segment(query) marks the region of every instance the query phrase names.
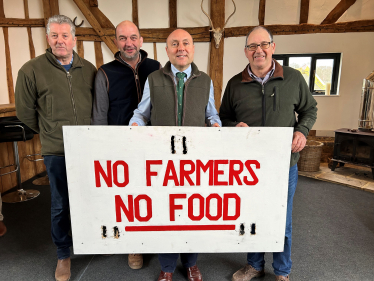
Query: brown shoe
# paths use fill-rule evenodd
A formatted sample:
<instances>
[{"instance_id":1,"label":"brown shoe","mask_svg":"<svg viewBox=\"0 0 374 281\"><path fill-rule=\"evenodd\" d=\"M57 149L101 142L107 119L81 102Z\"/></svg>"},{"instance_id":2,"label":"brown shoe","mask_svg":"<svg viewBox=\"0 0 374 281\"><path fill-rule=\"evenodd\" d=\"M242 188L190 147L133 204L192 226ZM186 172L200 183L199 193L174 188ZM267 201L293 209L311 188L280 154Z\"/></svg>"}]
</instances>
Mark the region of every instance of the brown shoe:
<instances>
[{"instance_id":1,"label":"brown shoe","mask_svg":"<svg viewBox=\"0 0 374 281\"><path fill-rule=\"evenodd\" d=\"M289 279L290 281L289 276L285 276L279 275L280 276L276 276L275 280L278 281L289 281Z\"/></svg>"},{"instance_id":2,"label":"brown shoe","mask_svg":"<svg viewBox=\"0 0 374 281\"><path fill-rule=\"evenodd\" d=\"M4 235L5 235L5 234L7 231L7 229L4 223L2 222L4 221L0 221L0 237Z\"/></svg>"},{"instance_id":3,"label":"brown shoe","mask_svg":"<svg viewBox=\"0 0 374 281\"><path fill-rule=\"evenodd\" d=\"M58 261L55 273L55 277L56 281L66 281L70 280L71 275L70 266L71 268L71 263L70 256L69 258L58 260Z\"/></svg>"},{"instance_id":4,"label":"brown shoe","mask_svg":"<svg viewBox=\"0 0 374 281\"><path fill-rule=\"evenodd\" d=\"M187 272L188 280L191 281L202 281L202 275L200 271L196 265L188 268L187 267Z\"/></svg>"},{"instance_id":5,"label":"brown shoe","mask_svg":"<svg viewBox=\"0 0 374 281\"><path fill-rule=\"evenodd\" d=\"M161 271L159 276L157 280L158 281L172 281L172 277L173 273L165 272Z\"/></svg>"},{"instance_id":6,"label":"brown shoe","mask_svg":"<svg viewBox=\"0 0 374 281\"><path fill-rule=\"evenodd\" d=\"M128 257L128 264L131 269L140 269L143 265L143 258L142 254L129 254Z\"/></svg>"},{"instance_id":7,"label":"brown shoe","mask_svg":"<svg viewBox=\"0 0 374 281\"><path fill-rule=\"evenodd\" d=\"M242 268L233 274L232 281L248 281L256 277L260 277L264 276L265 273L263 269L259 271L254 268L250 265L246 265L246 266Z\"/></svg>"}]
</instances>

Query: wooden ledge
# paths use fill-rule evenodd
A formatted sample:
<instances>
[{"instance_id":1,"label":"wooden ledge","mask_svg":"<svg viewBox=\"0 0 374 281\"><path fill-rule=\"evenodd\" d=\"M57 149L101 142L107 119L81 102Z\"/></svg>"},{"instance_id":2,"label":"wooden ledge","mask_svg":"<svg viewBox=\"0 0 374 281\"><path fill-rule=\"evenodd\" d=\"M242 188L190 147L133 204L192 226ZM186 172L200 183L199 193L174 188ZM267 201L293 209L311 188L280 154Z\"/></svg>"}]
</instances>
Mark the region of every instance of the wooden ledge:
<instances>
[{"instance_id":1,"label":"wooden ledge","mask_svg":"<svg viewBox=\"0 0 374 281\"><path fill-rule=\"evenodd\" d=\"M14 112L16 111L15 107L15 103L11 103L9 104L0 104L0 113Z\"/></svg>"}]
</instances>

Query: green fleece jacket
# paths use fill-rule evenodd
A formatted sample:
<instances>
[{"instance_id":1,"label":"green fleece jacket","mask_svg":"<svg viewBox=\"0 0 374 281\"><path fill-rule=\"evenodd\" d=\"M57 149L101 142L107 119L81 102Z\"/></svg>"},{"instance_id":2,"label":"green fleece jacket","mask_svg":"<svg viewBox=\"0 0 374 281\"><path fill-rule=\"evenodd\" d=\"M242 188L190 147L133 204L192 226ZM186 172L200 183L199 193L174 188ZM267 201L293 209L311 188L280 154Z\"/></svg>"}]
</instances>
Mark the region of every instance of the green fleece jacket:
<instances>
[{"instance_id":1,"label":"green fleece jacket","mask_svg":"<svg viewBox=\"0 0 374 281\"><path fill-rule=\"evenodd\" d=\"M231 78L226 87L219 114L222 121L223 126L235 126L242 121L249 126L288 127L294 127L294 131L298 131L307 136L315 122L317 117L317 103L310 92L305 80L299 71L286 66L282 67L279 63L274 60L275 66L275 70L272 77L263 85L251 78L247 70L248 66L240 73ZM292 153L290 166L295 165L299 158L299 153ZM297 119L294 113L298 114Z\"/></svg>"},{"instance_id":2,"label":"green fleece jacket","mask_svg":"<svg viewBox=\"0 0 374 281\"><path fill-rule=\"evenodd\" d=\"M59 64L49 48L46 53L31 60L22 66L18 73L15 92L15 97L17 117L24 123L36 132L39 133L42 146L42 155L64 155L62 126L69 125L90 125L93 98L94 80L96 72L96 68L89 62L81 58L74 52L74 57L71 69L68 72Z\"/></svg>"}]
</instances>

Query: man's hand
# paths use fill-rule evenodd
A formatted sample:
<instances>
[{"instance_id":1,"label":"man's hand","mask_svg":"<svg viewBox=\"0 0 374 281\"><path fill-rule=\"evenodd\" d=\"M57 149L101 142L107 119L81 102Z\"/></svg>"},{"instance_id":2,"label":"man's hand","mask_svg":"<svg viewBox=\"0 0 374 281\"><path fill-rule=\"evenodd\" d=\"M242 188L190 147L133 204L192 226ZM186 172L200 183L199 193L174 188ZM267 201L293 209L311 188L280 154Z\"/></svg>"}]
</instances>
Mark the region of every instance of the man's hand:
<instances>
[{"instance_id":1,"label":"man's hand","mask_svg":"<svg viewBox=\"0 0 374 281\"><path fill-rule=\"evenodd\" d=\"M219 127L221 126L217 123L215 123L211 126L214 127Z\"/></svg>"},{"instance_id":2,"label":"man's hand","mask_svg":"<svg viewBox=\"0 0 374 281\"><path fill-rule=\"evenodd\" d=\"M134 123L131 124L131 126L138 126L138 124L134 122Z\"/></svg>"},{"instance_id":3,"label":"man's hand","mask_svg":"<svg viewBox=\"0 0 374 281\"><path fill-rule=\"evenodd\" d=\"M300 152L305 146L306 144L306 137L300 132L297 131L293 133L292 151L292 153Z\"/></svg>"},{"instance_id":4,"label":"man's hand","mask_svg":"<svg viewBox=\"0 0 374 281\"><path fill-rule=\"evenodd\" d=\"M237 124L236 127L249 127L246 123L242 122L241 122Z\"/></svg>"}]
</instances>

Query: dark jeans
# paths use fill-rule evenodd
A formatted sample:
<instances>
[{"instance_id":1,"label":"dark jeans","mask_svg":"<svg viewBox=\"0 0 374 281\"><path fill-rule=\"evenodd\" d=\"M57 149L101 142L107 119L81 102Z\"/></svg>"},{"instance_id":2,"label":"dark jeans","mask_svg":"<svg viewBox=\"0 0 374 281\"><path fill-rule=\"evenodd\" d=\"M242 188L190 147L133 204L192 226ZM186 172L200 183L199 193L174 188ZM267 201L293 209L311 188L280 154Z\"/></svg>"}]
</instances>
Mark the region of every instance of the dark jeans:
<instances>
[{"instance_id":1,"label":"dark jeans","mask_svg":"<svg viewBox=\"0 0 374 281\"><path fill-rule=\"evenodd\" d=\"M47 171L49 177L51 193L51 229L52 239L57 248L57 253L58 259L64 259L70 257L70 248L72 245L72 239L69 233L71 229L68 192L66 172L65 161L65 156L49 156L44 156L44 161Z\"/></svg>"},{"instance_id":2,"label":"dark jeans","mask_svg":"<svg viewBox=\"0 0 374 281\"><path fill-rule=\"evenodd\" d=\"M169 272L173 273L175 269L179 254L177 253L169 253L167 254L158 254L159 261L161 265L161 270L165 272ZM193 266L196 265L197 258L198 254L196 253L180 253L182 265L186 268L188 268Z\"/></svg>"},{"instance_id":3,"label":"dark jeans","mask_svg":"<svg viewBox=\"0 0 374 281\"><path fill-rule=\"evenodd\" d=\"M298 179L298 173L297 164L296 164L290 168L289 172L288 195L287 206L286 227L285 231L284 252L279 252L273 253L273 265L275 275L281 275L286 276L290 274L292 264L291 255L292 233L292 219L293 199L295 192ZM265 261L264 258L264 253L247 253L247 260L248 264L255 268L256 270L260 270L264 268Z\"/></svg>"}]
</instances>

